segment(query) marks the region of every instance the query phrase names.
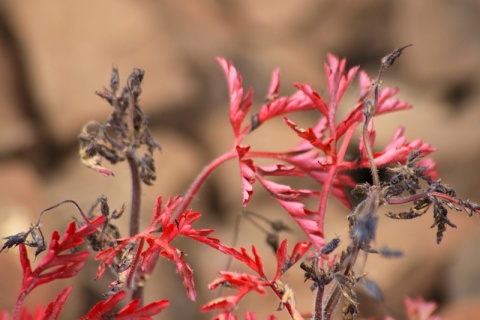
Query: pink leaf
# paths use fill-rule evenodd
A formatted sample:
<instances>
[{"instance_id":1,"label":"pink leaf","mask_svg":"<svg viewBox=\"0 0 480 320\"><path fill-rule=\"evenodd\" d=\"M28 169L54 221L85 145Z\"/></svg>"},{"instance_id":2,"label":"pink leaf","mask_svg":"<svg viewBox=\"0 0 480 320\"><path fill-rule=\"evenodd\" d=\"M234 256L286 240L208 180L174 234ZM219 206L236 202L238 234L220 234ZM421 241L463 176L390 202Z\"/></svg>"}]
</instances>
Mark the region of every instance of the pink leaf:
<instances>
[{"instance_id":1,"label":"pink leaf","mask_svg":"<svg viewBox=\"0 0 480 320\"><path fill-rule=\"evenodd\" d=\"M359 68L357 67L351 68L348 72L346 77L344 73L345 69L346 61L345 59L339 60L339 58L329 53L327 57L328 63L324 63L325 72L327 79L328 88L329 96L329 103L331 107L329 110L330 120L332 119L331 115L336 111L331 109L332 107L336 109L346 89L349 85L352 80L355 76Z\"/></svg>"},{"instance_id":2,"label":"pink leaf","mask_svg":"<svg viewBox=\"0 0 480 320\"><path fill-rule=\"evenodd\" d=\"M273 71L271 80L267 94L267 98L274 100L278 95L280 84L280 70L281 69L277 68Z\"/></svg>"},{"instance_id":3,"label":"pink leaf","mask_svg":"<svg viewBox=\"0 0 480 320\"><path fill-rule=\"evenodd\" d=\"M409 320L438 320L441 318L438 316L432 316L433 312L437 309L437 304L434 302L426 302L421 296L416 299L410 299L409 297L405 297L404 302Z\"/></svg>"},{"instance_id":4,"label":"pink leaf","mask_svg":"<svg viewBox=\"0 0 480 320\"><path fill-rule=\"evenodd\" d=\"M292 121L287 118L284 118L284 122L292 129L296 132L298 136L306 140L313 146L323 151L326 155L330 155L331 151L331 144L334 138L329 138L322 142L322 135L316 134L312 128L309 128L306 130L302 128L297 125Z\"/></svg>"},{"instance_id":5,"label":"pink leaf","mask_svg":"<svg viewBox=\"0 0 480 320\"><path fill-rule=\"evenodd\" d=\"M244 90L242 84L242 78L235 68L232 63L222 58L217 58L217 60L224 72L228 83L230 98L230 120L236 138L239 138L241 125L252 104L253 92L251 89L244 95Z\"/></svg>"},{"instance_id":6,"label":"pink leaf","mask_svg":"<svg viewBox=\"0 0 480 320\"><path fill-rule=\"evenodd\" d=\"M314 198L319 196L319 192L314 190L306 189L292 189L290 186L269 181L263 178L262 176L258 175L258 179L265 189L268 191L276 198L287 201L298 201L309 198Z\"/></svg>"},{"instance_id":7,"label":"pink leaf","mask_svg":"<svg viewBox=\"0 0 480 320\"><path fill-rule=\"evenodd\" d=\"M392 164L400 163L404 164L412 150L417 150L421 151L421 155L425 156L437 150L429 144L425 143L420 139L417 139L409 143L406 142L406 138L404 135L404 127L399 127L396 131L389 145L388 144L382 152L373 154L375 163L378 167L386 166ZM434 170L435 166L432 159L428 162L432 169L428 172L432 178L436 176L436 172ZM362 159L358 166L369 166L368 162L366 159Z\"/></svg>"},{"instance_id":8,"label":"pink leaf","mask_svg":"<svg viewBox=\"0 0 480 320\"><path fill-rule=\"evenodd\" d=\"M299 84L294 85L301 91L308 97L309 97L314 105L324 116L328 118L328 108L325 102L324 101L317 92L312 89L310 85L304 84L305 85Z\"/></svg>"},{"instance_id":9,"label":"pink leaf","mask_svg":"<svg viewBox=\"0 0 480 320\"><path fill-rule=\"evenodd\" d=\"M300 111L305 111L312 110L316 108L316 106L309 97L305 95L302 91L298 91L290 97L283 97L277 98L263 105L260 109L258 113L258 119L260 125L268 120L278 116Z\"/></svg>"},{"instance_id":10,"label":"pink leaf","mask_svg":"<svg viewBox=\"0 0 480 320\"><path fill-rule=\"evenodd\" d=\"M309 152L305 152L297 155L287 157L287 161L299 169L303 171L321 185L324 185L327 181L329 165L328 164L332 159L322 157L318 157L318 153L315 149ZM351 206L349 197L345 194L345 187L354 187L357 183L349 176L342 173L338 173L335 178L331 191L332 194L348 208L352 207Z\"/></svg>"},{"instance_id":11,"label":"pink leaf","mask_svg":"<svg viewBox=\"0 0 480 320\"><path fill-rule=\"evenodd\" d=\"M300 170L294 166L287 166L283 164L279 163L271 165L268 166L256 167L257 172L263 176L305 176L304 172Z\"/></svg>"},{"instance_id":12,"label":"pink leaf","mask_svg":"<svg viewBox=\"0 0 480 320\"><path fill-rule=\"evenodd\" d=\"M316 250L320 251L324 245L325 241L323 233L318 221L322 221L321 220L318 212L314 212L306 209L302 203L298 202L281 200L282 199L275 198L278 203L285 209L296 222L299 226L305 233Z\"/></svg>"},{"instance_id":13,"label":"pink leaf","mask_svg":"<svg viewBox=\"0 0 480 320\"><path fill-rule=\"evenodd\" d=\"M249 203L251 195L253 194L253 184L255 181L256 170L253 161L250 159L243 159L244 156L249 149L249 147L237 146L237 150L239 158L240 171L242 180L242 203L244 207Z\"/></svg>"}]
</instances>

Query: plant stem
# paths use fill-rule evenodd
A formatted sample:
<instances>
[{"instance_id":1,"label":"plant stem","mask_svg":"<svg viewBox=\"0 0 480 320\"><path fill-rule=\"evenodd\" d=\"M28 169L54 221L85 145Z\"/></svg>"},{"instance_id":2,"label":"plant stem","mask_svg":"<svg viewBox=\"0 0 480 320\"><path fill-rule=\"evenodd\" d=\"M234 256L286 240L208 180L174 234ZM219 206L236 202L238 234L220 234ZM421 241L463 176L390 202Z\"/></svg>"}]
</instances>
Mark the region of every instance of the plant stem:
<instances>
[{"instance_id":1,"label":"plant stem","mask_svg":"<svg viewBox=\"0 0 480 320\"><path fill-rule=\"evenodd\" d=\"M218 157L206 166L204 168L201 173L197 176L192 184L185 194L180 204L175 211L171 214L171 221L175 221L178 217L181 214L187 209L194 197L197 193L210 174L223 163L238 156L236 149L233 149L228 152Z\"/></svg>"},{"instance_id":2,"label":"plant stem","mask_svg":"<svg viewBox=\"0 0 480 320\"><path fill-rule=\"evenodd\" d=\"M132 237L139 233L140 210L141 198L141 191L140 178L139 176L137 162L133 156L128 156L127 159L129 166L131 174L131 185L132 189L131 194L131 202L130 219L129 236Z\"/></svg>"},{"instance_id":3,"label":"plant stem","mask_svg":"<svg viewBox=\"0 0 480 320\"><path fill-rule=\"evenodd\" d=\"M139 233L140 212L141 196L141 187L140 180L137 163L136 159L131 155L127 156L128 163L131 174L131 187L132 185L131 198L130 223L129 228L129 236L133 237ZM142 302L143 292L143 287L135 286L132 295L132 299L140 299ZM136 273L136 269L132 272Z\"/></svg>"},{"instance_id":4,"label":"plant stem","mask_svg":"<svg viewBox=\"0 0 480 320\"><path fill-rule=\"evenodd\" d=\"M323 316L323 299L325 287L322 285L320 286L319 286L316 292L314 306L314 320L322 320Z\"/></svg>"}]
</instances>

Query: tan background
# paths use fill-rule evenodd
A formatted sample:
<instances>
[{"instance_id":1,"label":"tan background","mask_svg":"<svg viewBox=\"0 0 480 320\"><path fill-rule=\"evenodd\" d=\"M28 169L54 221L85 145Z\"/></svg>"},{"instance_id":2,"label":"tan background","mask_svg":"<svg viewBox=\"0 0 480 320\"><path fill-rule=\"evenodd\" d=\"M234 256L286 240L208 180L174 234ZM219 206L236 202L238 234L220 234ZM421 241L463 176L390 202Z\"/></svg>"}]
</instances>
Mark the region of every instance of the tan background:
<instances>
[{"instance_id":1,"label":"tan background","mask_svg":"<svg viewBox=\"0 0 480 320\"><path fill-rule=\"evenodd\" d=\"M347 59L350 66L360 64L372 74L376 71L379 59L394 48L410 43L415 44L386 75L384 83L402 88L400 96L414 105L412 110L377 119L378 146L387 143L398 124L406 126L409 139L421 137L439 148L435 156L443 181L450 183L462 197L480 200L478 185L480 97L480 2L475 0L437 1L337 1L254 1L1 1L0 6L0 237L25 230L43 208L65 199L75 199L86 210L100 194L105 194L114 208L129 200L128 173L123 163L115 167L116 178L105 178L79 164L76 137L83 123L91 119L103 121L111 110L93 92L108 84L111 66L119 66L122 82L134 66L146 69L142 105L151 118L152 130L165 151L157 157L158 180L154 187L144 188L143 210L146 223L157 195L170 195L183 192L203 165L231 146L231 131L227 120L228 96L222 72L214 60L214 56L223 56L233 61L244 77L244 84L255 89L257 109L267 89L271 72L276 67L282 68L282 94L292 93L292 82L308 82L322 93L325 87L323 62L328 51ZM369 259L365 270L384 289L388 305L401 313L403 296L421 294L442 304L440 311L446 319L473 318L465 313L480 314L480 258L478 249L480 222L477 217L469 219L462 213L451 213L452 221L458 225L458 230L448 230L441 246L436 245L431 215L407 222L381 219L377 243L404 250L407 256L401 260ZM197 277L198 302L189 302L171 263L162 262L147 287L147 299L171 299L171 307L157 319L201 319L209 317L198 313L198 307L215 296L205 289L226 262L223 256L186 241L178 245L190 253L188 257ZM205 215L200 227L215 227L218 237L231 242L233 226L241 202L236 168L232 163L216 173L193 205ZM96 264L92 264L81 273L81 278L67 302L62 319L71 319L83 314L99 297L109 279L93 283ZM20 272L16 249L0 255L0 308L11 310L19 290ZM284 150L298 141L279 120L262 129L249 140L256 146ZM327 227L328 237L341 236L345 239L346 211L332 200ZM285 276L296 292L300 311L310 312L312 296L298 271ZM266 298L252 295L242 303L242 309L257 310L261 319L275 310L278 302L272 295ZM37 290L27 299L29 307L52 300L69 281L64 281ZM43 222L47 234L71 220L73 209L66 206L51 213ZM257 191L259 197L253 203L254 210L292 222L269 198ZM263 243L263 235L243 221L239 244L248 247L253 243ZM387 310L361 294L363 315L382 314ZM271 256L267 247L262 249L266 262ZM308 118L298 117L299 121L308 125ZM286 319L286 313L275 313L281 319ZM298 232L291 238L301 239Z\"/></svg>"}]
</instances>

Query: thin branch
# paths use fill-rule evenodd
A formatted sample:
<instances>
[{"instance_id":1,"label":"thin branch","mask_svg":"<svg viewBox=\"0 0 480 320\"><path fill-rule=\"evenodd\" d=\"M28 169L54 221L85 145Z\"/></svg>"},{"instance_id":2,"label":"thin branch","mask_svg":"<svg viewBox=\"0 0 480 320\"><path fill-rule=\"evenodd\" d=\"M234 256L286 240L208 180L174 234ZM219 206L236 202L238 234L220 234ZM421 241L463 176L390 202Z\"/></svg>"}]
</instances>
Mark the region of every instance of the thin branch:
<instances>
[{"instance_id":1,"label":"thin branch","mask_svg":"<svg viewBox=\"0 0 480 320\"><path fill-rule=\"evenodd\" d=\"M227 161L232 159L238 156L238 155L235 149L233 149L228 152L218 157L213 161L206 166L204 168L200 174L196 178L190 187L185 194L180 205L177 208L172 214L170 221L175 221L189 206L194 197L210 175L214 170Z\"/></svg>"}]
</instances>

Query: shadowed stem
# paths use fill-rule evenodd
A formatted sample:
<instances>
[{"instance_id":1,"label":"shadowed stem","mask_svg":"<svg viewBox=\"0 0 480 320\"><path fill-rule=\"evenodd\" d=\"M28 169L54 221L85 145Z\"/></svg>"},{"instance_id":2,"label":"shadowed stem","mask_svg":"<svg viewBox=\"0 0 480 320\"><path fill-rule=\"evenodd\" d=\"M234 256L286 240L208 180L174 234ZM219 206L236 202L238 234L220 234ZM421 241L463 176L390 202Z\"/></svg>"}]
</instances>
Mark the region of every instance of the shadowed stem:
<instances>
[{"instance_id":1,"label":"shadowed stem","mask_svg":"<svg viewBox=\"0 0 480 320\"><path fill-rule=\"evenodd\" d=\"M140 178L136 159L130 154L127 158L128 163L131 174L131 185L132 183L131 198L130 223L129 228L129 236L132 237L139 233L140 210L141 198L141 189ZM143 294L143 287L139 286L135 286L132 295L132 299L138 299L142 302Z\"/></svg>"},{"instance_id":2,"label":"shadowed stem","mask_svg":"<svg viewBox=\"0 0 480 320\"><path fill-rule=\"evenodd\" d=\"M130 224L129 227L129 236L132 237L139 233L140 210L141 198L141 189L140 178L139 176L137 162L133 156L128 156L127 159L129 167L131 174L131 181L132 185L131 196Z\"/></svg>"}]
</instances>

